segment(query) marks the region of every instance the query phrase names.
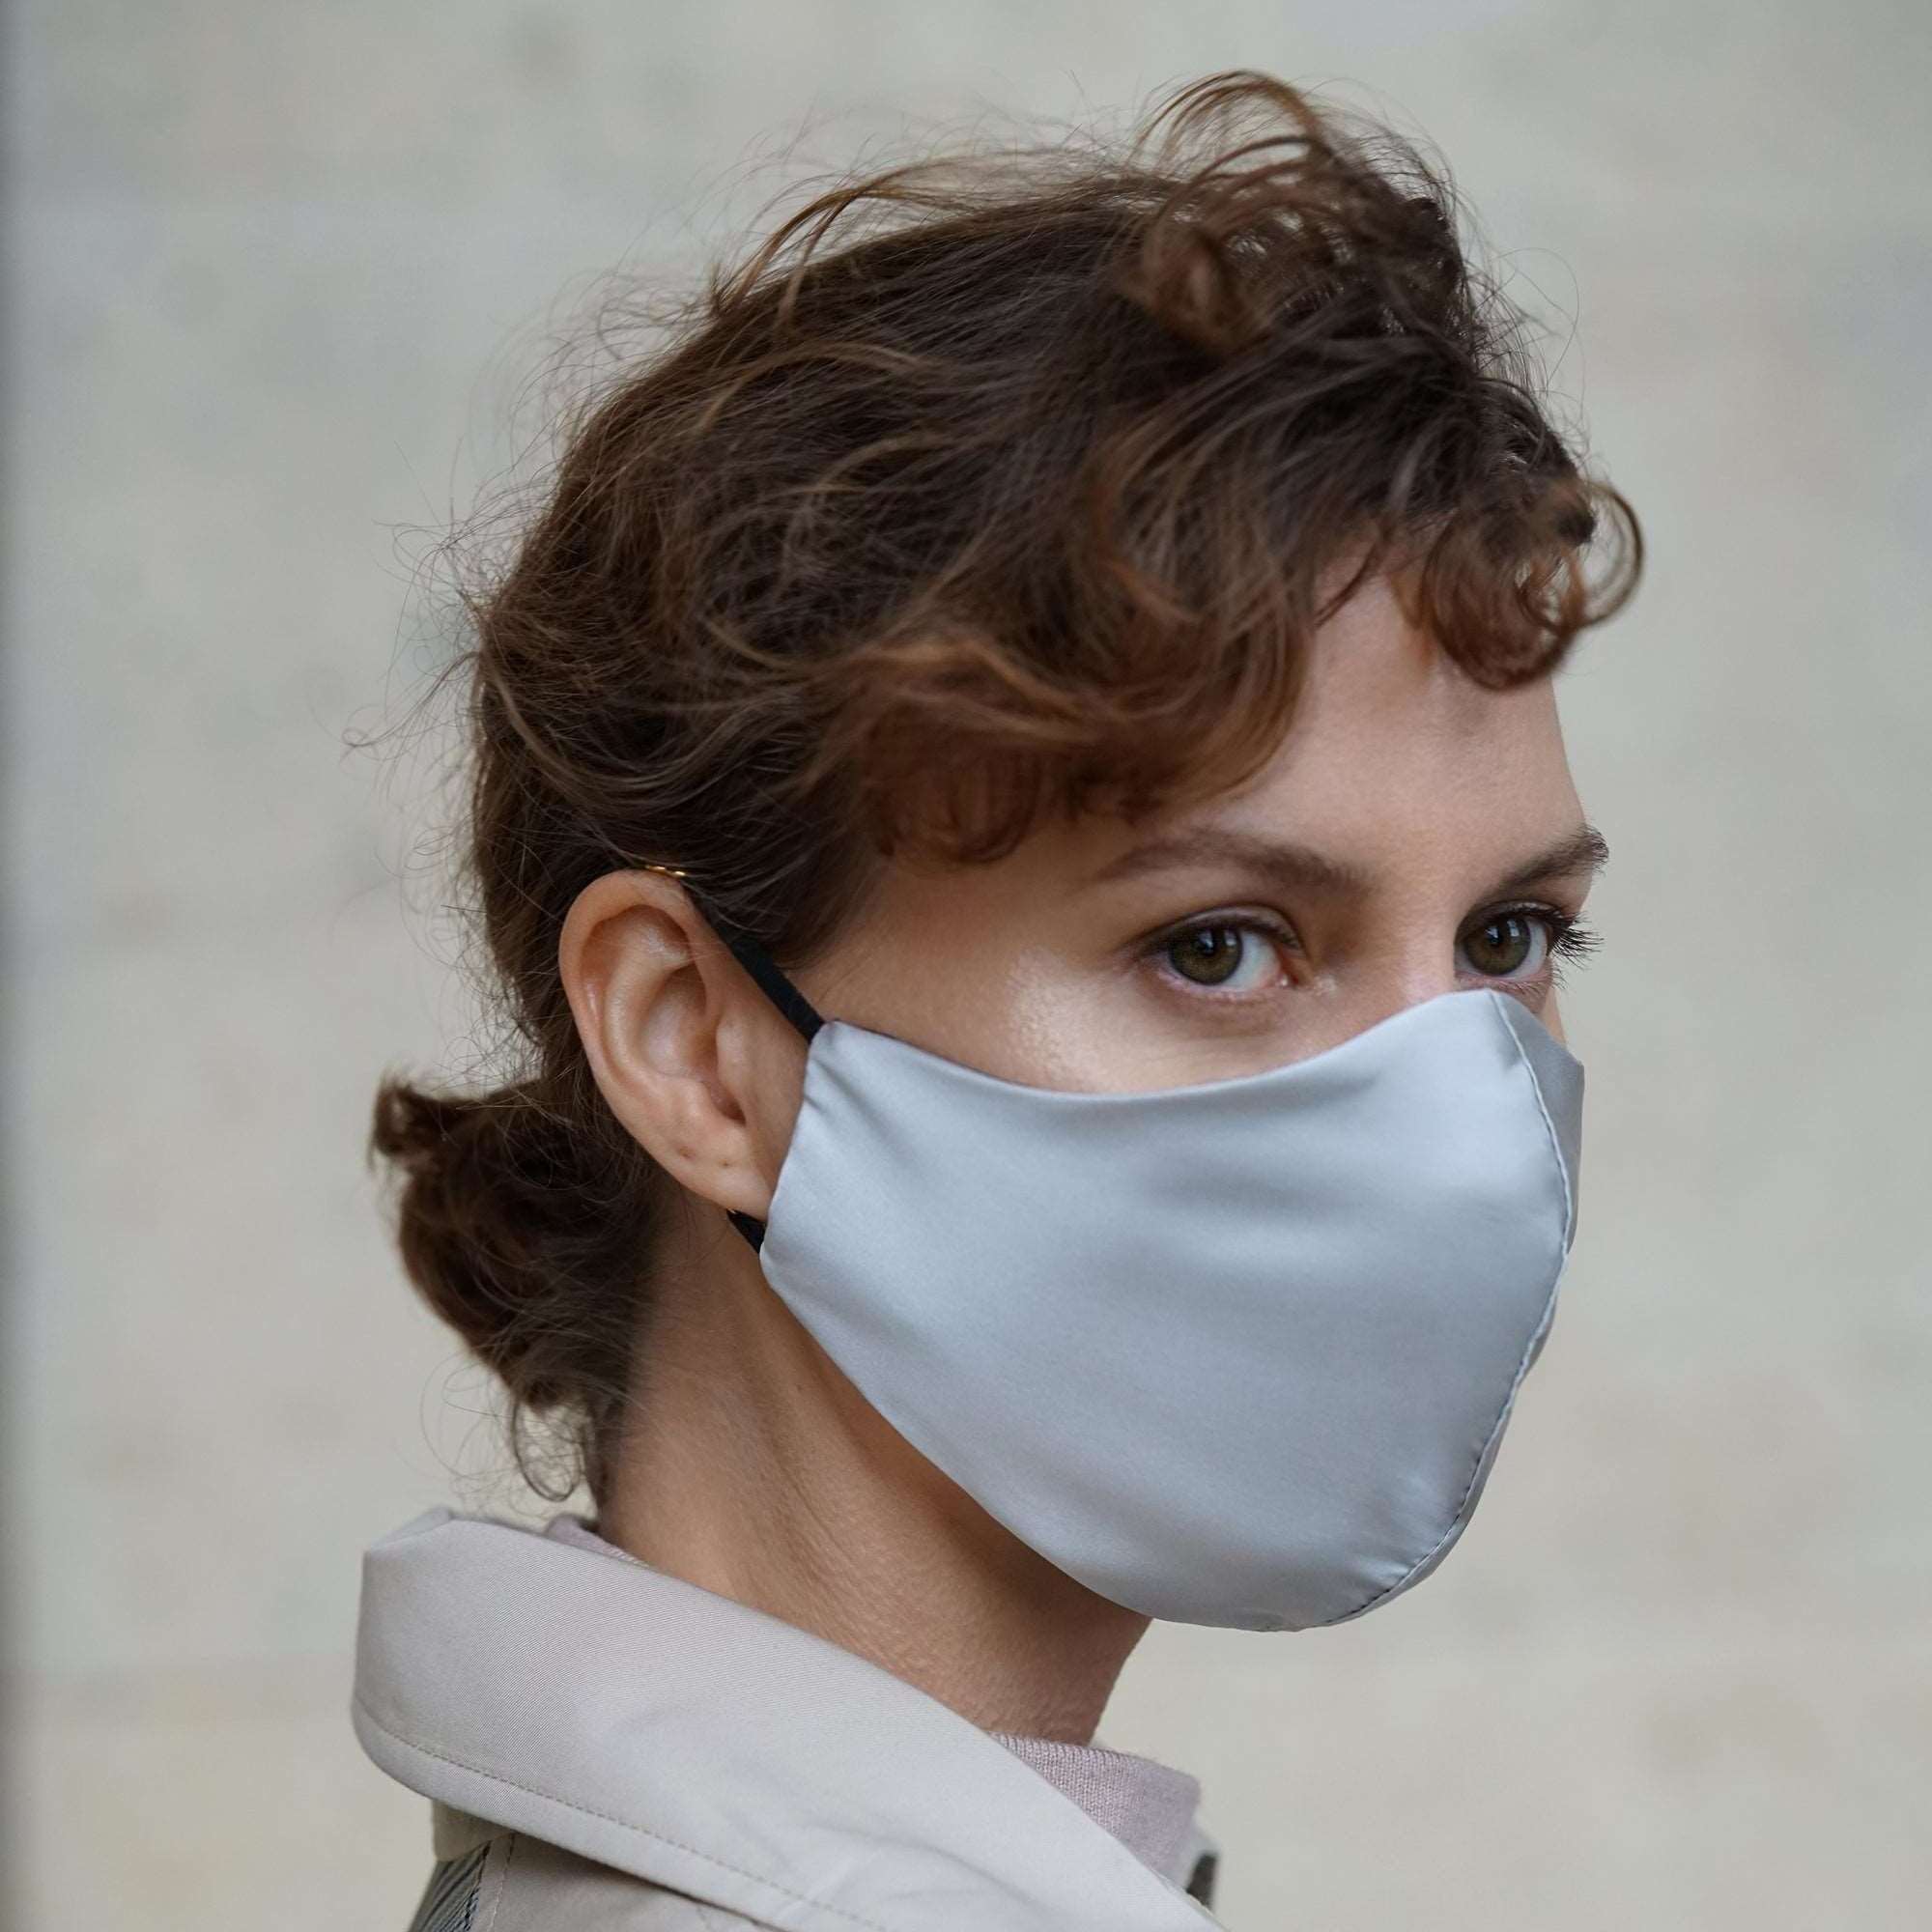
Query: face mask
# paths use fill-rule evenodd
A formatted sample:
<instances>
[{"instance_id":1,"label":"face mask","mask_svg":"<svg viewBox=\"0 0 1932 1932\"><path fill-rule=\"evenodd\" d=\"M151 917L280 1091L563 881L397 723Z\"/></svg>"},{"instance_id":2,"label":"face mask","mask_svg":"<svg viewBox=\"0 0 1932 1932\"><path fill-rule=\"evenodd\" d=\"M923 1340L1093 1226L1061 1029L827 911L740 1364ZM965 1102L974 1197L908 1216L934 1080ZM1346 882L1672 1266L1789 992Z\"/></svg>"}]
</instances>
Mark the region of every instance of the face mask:
<instances>
[{"instance_id":1,"label":"face mask","mask_svg":"<svg viewBox=\"0 0 1932 1932\"><path fill-rule=\"evenodd\" d=\"M1465 1527L1487 1480L1520 1381L1541 1350L1575 1231L1583 1068L1517 998L1488 989L1453 991L1410 1007L1315 1056L1253 1074L1152 1092L1092 1094L1017 1085L847 1021L823 1019L749 935L710 914L720 935L809 1043L802 1105L765 1222L733 1212L772 1286L867 1399L895 1429L1023 1542L1103 1597L1154 1618L1249 1630L1303 1629L1360 1616L1431 1574Z\"/></svg>"}]
</instances>

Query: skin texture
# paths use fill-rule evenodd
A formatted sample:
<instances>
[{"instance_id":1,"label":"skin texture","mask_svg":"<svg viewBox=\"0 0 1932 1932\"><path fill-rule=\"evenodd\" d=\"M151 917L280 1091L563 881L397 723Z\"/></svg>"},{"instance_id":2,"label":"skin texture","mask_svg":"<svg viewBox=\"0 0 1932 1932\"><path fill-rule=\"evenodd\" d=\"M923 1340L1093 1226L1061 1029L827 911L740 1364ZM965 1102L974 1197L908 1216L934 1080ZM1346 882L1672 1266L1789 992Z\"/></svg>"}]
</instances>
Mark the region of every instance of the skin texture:
<instances>
[{"instance_id":1,"label":"skin texture","mask_svg":"<svg viewBox=\"0 0 1932 1932\"><path fill-rule=\"evenodd\" d=\"M794 979L816 1008L1013 1081L1055 1089L1134 1092L1235 1076L1312 1056L1412 1004L1463 987L1492 984L1521 998L1562 1037L1543 929L1532 920L1479 935L1499 907L1539 903L1575 917L1601 852L1499 892L1527 863L1585 830L1548 679L1504 694L1476 687L1406 620L1385 581L1374 580L1317 635L1297 716L1268 766L1237 792L1138 826L1101 816L1041 831L995 865L942 871L893 866L860 928ZM766 1214L800 1102L807 1048L666 873L634 869L605 875L580 895L562 931L560 966L601 1093L673 1183L634 1413L602 1533L658 1568L802 1626L894 1671L986 1728L1088 1743L1148 1618L1098 1597L1021 1544L880 1418L776 1294L722 1209ZM1211 824L1303 847L1365 876L1348 887L1272 875L1250 860L1200 855L1095 880L1137 847ZM1186 921L1219 932L1207 957L1174 926Z\"/></svg>"}]
</instances>

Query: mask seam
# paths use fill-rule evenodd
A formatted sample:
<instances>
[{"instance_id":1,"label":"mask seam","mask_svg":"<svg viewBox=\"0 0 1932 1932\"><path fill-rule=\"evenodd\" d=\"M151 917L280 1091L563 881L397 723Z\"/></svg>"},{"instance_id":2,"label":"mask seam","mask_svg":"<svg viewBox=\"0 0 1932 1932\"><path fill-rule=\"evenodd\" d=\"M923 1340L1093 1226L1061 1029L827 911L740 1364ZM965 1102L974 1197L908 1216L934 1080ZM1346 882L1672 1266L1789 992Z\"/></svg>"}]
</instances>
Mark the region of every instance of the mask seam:
<instances>
[{"instance_id":1,"label":"mask seam","mask_svg":"<svg viewBox=\"0 0 1932 1932\"><path fill-rule=\"evenodd\" d=\"M1567 1262L1575 1207L1574 1196L1557 1135L1533 1066L1514 1027L1501 1017L1500 1007L1496 1013L1528 1078L1562 1188L1564 1207L1564 1225L1554 1270L1540 1319L1525 1347L1494 1422L1486 1438L1449 1526L1435 1544L1398 1579L1353 1609L1324 1620L1312 1628L1325 1628L1361 1615L1409 1585L1444 1548L1461 1527L1472 1492L1508 1418L1538 1344L1549 1326L1560 1279ZM1492 993L1492 1002L1510 996Z\"/></svg>"}]
</instances>

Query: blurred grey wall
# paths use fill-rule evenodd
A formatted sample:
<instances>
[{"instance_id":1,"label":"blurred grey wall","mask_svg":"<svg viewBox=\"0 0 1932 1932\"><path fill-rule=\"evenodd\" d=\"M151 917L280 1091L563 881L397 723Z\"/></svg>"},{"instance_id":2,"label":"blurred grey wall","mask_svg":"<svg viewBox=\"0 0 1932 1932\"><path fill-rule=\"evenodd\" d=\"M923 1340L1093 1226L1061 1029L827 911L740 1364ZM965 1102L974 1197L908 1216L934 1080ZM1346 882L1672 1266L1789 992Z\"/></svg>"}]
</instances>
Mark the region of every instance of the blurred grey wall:
<instances>
[{"instance_id":1,"label":"blurred grey wall","mask_svg":"<svg viewBox=\"0 0 1932 1932\"><path fill-rule=\"evenodd\" d=\"M346 1714L359 1548L430 1502L522 1510L503 1486L484 1384L408 1294L359 1156L379 1069L462 1065L473 1046L415 810L437 775L427 748L390 765L345 745L397 719L434 656L411 624L412 527L443 524L518 453L512 405L589 278L623 262L689 264L778 184L764 168L804 128L803 161L834 165L988 108L1117 123L1156 88L1226 66L1257 65L1383 114L1438 144L1527 300L1550 317L1549 362L1651 536L1649 581L1630 614L1588 641L1560 684L1580 788L1616 853L1594 905L1609 943L1565 1004L1593 1095L1582 1231L1561 1319L1476 1525L1437 1580L1371 1620L1293 1639L1157 1626L1129 1666L1101 1739L1193 1769L1225 1851L1223 1917L1237 1928L1902 1928L1926 1923L1932 1719L1928 1193L1928 349L1932 336L1932 9L1911 4L1316 0L564 5L24 0L7 13L5 707L12 1276L5 1358L14 1903L34 1927L402 1926L428 1869L427 1806L361 1760Z\"/></svg>"}]
</instances>

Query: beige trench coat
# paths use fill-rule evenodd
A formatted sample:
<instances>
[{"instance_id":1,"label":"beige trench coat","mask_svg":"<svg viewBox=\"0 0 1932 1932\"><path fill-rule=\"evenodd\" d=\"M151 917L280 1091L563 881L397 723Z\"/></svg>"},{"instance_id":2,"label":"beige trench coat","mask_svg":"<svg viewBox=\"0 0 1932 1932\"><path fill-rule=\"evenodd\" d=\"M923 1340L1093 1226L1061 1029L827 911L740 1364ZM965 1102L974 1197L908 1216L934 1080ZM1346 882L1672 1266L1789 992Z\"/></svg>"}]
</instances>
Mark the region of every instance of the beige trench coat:
<instances>
[{"instance_id":1,"label":"beige trench coat","mask_svg":"<svg viewBox=\"0 0 1932 1932\"><path fill-rule=\"evenodd\" d=\"M375 1543L365 1551L352 1718L360 1744L380 1768L432 1801L434 1868L412 1932L1202 1932L1220 1923L1183 1886L1186 1873L1212 1872L1215 1845L1199 1828L1175 1875L1158 1875L1048 1780L963 1716L887 1670L796 1626L641 1564L617 1561L528 1527L437 1507Z\"/></svg>"}]
</instances>

